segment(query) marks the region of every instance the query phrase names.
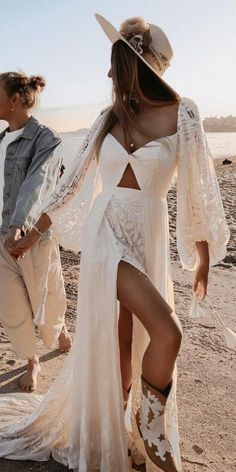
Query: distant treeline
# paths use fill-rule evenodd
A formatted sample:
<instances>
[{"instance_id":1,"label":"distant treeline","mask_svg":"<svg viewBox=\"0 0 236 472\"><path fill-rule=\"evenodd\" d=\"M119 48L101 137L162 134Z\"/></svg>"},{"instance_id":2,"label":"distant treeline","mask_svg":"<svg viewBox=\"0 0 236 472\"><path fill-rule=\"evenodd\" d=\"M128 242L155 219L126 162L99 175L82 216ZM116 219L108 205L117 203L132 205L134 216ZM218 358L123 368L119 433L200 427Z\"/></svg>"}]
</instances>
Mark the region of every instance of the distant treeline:
<instances>
[{"instance_id":1,"label":"distant treeline","mask_svg":"<svg viewBox=\"0 0 236 472\"><path fill-rule=\"evenodd\" d=\"M230 115L226 117L222 117L216 118L218 117L206 117L203 121L204 130L207 132L236 132L236 117L231 115Z\"/></svg>"}]
</instances>

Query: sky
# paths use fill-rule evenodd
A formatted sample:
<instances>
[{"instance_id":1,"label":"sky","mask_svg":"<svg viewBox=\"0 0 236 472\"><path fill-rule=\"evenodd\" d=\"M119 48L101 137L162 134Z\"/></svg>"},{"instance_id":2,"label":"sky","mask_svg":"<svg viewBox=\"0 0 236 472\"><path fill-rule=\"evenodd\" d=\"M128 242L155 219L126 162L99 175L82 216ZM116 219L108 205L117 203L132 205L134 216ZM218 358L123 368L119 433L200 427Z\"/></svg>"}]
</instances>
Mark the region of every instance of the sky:
<instances>
[{"instance_id":1,"label":"sky","mask_svg":"<svg viewBox=\"0 0 236 472\"><path fill-rule=\"evenodd\" d=\"M0 43L1 47L0 62L0 72L11 70L22 70L28 74L43 74L47 80L47 87L41 96L39 116L60 131L89 126L97 113L111 98L111 84L107 74L109 69L111 45L94 17L95 12L102 14L117 28L124 19L134 16L142 16L148 21L161 27L168 36L174 52L173 62L163 77L180 95L192 98L198 104L203 118L207 116L219 116L236 115L236 0L146 0L142 1L130 0L20 0L0 0Z\"/></svg>"}]
</instances>

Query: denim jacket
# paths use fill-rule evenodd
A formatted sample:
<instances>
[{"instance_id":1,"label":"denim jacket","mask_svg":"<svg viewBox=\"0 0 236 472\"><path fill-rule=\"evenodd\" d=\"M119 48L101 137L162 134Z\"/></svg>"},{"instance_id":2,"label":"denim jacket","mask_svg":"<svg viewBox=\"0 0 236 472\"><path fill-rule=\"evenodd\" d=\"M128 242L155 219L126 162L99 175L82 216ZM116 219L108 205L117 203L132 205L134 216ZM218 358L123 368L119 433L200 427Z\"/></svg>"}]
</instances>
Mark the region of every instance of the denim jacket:
<instances>
[{"instance_id":1,"label":"denim jacket","mask_svg":"<svg viewBox=\"0 0 236 472\"><path fill-rule=\"evenodd\" d=\"M1 233L6 233L11 226L15 226L21 229L24 233L31 229L40 215L39 210L45 200L54 190L60 176L62 161L61 142L61 138L56 135L54 131L41 124L33 117L31 117L24 129L22 134L7 146L4 170L3 204ZM2 140L7 129L0 134L0 141Z\"/></svg>"}]
</instances>

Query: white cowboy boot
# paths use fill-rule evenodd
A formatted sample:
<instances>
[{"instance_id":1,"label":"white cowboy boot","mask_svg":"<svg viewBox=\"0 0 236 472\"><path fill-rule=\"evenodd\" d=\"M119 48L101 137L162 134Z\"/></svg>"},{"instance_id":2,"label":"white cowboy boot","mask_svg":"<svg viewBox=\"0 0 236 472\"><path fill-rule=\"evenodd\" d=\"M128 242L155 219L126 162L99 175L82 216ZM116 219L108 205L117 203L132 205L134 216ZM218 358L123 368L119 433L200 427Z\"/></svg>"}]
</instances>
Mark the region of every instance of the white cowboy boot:
<instances>
[{"instance_id":1,"label":"white cowboy boot","mask_svg":"<svg viewBox=\"0 0 236 472\"><path fill-rule=\"evenodd\" d=\"M143 439L146 452L154 467L155 468L151 468L151 464L149 462L149 468L150 472L155 470L157 471L159 466L161 471L168 472L180 472L170 443L166 433L165 416L166 397L158 390L152 386L142 377L141 379L142 387L142 395L141 406L136 415L136 419L139 431Z\"/></svg>"}]
</instances>

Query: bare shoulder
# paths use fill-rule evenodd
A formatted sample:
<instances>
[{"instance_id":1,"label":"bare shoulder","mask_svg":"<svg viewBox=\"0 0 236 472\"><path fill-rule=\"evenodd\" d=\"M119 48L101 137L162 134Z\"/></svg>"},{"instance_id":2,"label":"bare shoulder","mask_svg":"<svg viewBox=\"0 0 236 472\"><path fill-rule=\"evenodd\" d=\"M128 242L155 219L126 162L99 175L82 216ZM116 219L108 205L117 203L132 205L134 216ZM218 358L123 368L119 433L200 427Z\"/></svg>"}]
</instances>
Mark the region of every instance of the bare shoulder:
<instances>
[{"instance_id":1,"label":"bare shoulder","mask_svg":"<svg viewBox=\"0 0 236 472\"><path fill-rule=\"evenodd\" d=\"M156 107L155 112L155 119L153 122L153 131L155 131L157 136L161 137L164 136L168 136L176 133L177 132L178 120L178 114L180 103L176 103L166 106L160 107Z\"/></svg>"},{"instance_id":2,"label":"bare shoulder","mask_svg":"<svg viewBox=\"0 0 236 472\"><path fill-rule=\"evenodd\" d=\"M176 122L178 115L179 107L180 103L178 102L174 104L173 104L163 107L162 111L161 111L166 118L170 121L172 121Z\"/></svg>"}]
</instances>

